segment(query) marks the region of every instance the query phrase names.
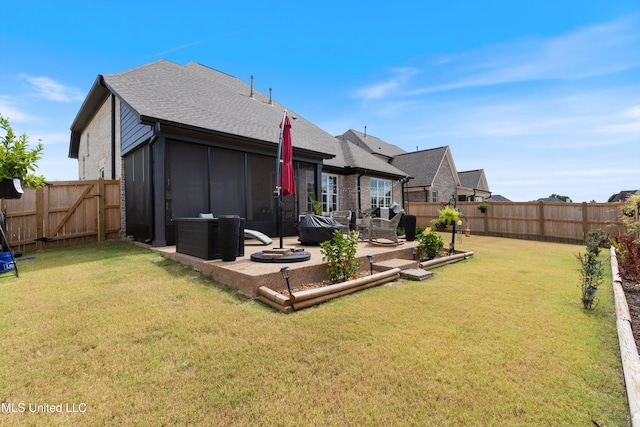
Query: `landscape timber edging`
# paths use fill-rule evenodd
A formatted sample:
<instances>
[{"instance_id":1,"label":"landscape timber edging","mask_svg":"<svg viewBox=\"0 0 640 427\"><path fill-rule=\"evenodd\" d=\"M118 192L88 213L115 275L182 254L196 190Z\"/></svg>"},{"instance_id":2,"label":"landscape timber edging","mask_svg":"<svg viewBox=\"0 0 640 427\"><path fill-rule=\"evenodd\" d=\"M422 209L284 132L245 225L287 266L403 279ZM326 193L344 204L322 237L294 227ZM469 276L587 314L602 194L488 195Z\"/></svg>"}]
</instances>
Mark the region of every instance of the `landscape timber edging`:
<instances>
[{"instance_id":1,"label":"landscape timber edging","mask_svg":"<svg viewBox=\"0 0 640 427\"><path fill-rule=\"evenodd\" d=\"M619 275L617 257L615 248L611 246L610 251L611 255L610 260L613 279L613 289L615 302L616 322L618 336L619 340L620 352L628 403L630 425L633 427L640 427L640 358L631 327L631 320L627 302L622 285L622 281Z\"/></svg>"},{"instance_id":2,"label":"landscape timber edging","mask_svg":"<svg viewBox=\"0 0 640 427\"><path fill-rule=\"evenodd\" d=\"M273 308L277 309L285 313L289 313L295 311L325 302L331 299L352 293L375 286L399 279L401 270L397 268L396 268L347 281L318 288L301 291L292 293L292 296L287 296L273 290L265 286L259 286L257 299Z\"/></svg>"}]
</instances>

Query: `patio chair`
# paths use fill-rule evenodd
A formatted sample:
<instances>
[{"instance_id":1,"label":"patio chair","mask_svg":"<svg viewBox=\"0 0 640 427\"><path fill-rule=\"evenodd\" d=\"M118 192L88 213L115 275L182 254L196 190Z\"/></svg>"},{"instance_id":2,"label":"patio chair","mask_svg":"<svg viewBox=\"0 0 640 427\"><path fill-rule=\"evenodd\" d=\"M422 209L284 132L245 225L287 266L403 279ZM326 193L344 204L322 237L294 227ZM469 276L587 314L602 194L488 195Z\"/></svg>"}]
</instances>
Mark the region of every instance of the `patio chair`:
<instances>
[{"instance_id":1,"label":"patio chair","mask_svg":"<svg viewBox=\"0 0 640 427\"><path fill-rule=\"evenodd\" d=\"M350 232L350 222L352 217L352 213L349 209L349 211L332 211L329 216L334 219L339 223L343 225L342 231L348 233Z\"/></svg>"},{"instance_id":2,"label":"patio chair","mask_svg":"<svg viewBox=\"0 0 640 427\"><path fill-rule=\"evenodd\" d=\"M394 243L398 243L398 236L397 238L396 230L405 210L401 210L390 220L379 218L371 218L369 230L369 240L373 241L384 238L393 241Z\"/></svg>"}]
</instances>

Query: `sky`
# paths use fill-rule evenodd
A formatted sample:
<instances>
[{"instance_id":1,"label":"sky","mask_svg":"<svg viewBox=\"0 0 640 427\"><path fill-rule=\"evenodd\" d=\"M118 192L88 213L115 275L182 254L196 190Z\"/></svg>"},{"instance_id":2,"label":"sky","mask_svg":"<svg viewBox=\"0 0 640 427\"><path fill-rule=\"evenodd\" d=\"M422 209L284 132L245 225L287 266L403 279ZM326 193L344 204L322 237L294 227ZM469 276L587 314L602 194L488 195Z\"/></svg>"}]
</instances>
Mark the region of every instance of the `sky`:
<instances>
[{"instance_id":1,"label":"sky","mask_svg":"<svg viewBox=\"0 0 640 427\"><path fill-rule=\"evenodd\" d=\"M529 201L555 194L568 196L575 202L606 202L613 193L640 188L640 0L600 0L366 1L224 1L220 0L140 1L62 1L0 0L3 19L0 31L0 114L9 120L15 133L26 133L32 145L41 140L45 150L37 172L50 181L78 179L78 162L68 158L71 125L97 75L117 73L164 58L182 65L194 61L249 82L253 74L256 88L267 95L271 86L274 99L334 136L353 128L410 151L449 146L458 171L483 169L491 191L515 201Z\"/></svg>"}]
</instances>

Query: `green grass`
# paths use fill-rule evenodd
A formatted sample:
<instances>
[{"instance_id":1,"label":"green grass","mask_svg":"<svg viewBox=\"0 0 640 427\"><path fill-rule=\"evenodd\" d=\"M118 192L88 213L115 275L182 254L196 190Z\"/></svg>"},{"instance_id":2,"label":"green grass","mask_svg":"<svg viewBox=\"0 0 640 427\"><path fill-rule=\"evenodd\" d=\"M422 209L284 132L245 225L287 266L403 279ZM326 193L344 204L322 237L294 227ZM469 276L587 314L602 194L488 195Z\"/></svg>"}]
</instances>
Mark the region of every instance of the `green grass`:
<instances>
[{"instance_id":1,"label":"green grass","mask_svg":"<svg viewBox=\"0 0 640 427\"><path fill-rule=\"evenodd\" d=\"M457 244L457 248L476 252L472 259L435 270L435 277L425 282L394 282L286 316L241 296L190 270L131 244L114 242L48 250L35 254L36 259L19 262L20 278L0 276L0 402L26 405L25 413L0 413L0 424L59 425L286 425L583 426L625 426L626 410L609 275L595 311L584 311L580 302L577 254L584 247L473 236ZM84 413L29 413L29 404L87 404Z\"/></svg>"}]
</instances>

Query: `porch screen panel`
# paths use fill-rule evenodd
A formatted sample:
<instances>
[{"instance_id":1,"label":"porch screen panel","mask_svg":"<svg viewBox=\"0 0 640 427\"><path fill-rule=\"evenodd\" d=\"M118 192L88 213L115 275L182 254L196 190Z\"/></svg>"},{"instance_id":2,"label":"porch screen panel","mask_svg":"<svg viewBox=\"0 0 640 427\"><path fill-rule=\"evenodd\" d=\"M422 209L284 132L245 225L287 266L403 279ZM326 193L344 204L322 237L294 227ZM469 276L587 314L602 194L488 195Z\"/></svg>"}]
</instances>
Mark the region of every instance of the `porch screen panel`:
<instances>
[{"instance_id":1,"label":"porch screen panel","mask_svg":"<svg viewBox=\"0 0 640 427\"><path fill-rule=\"evenodd\" d=\"M243 218L246 218L245 204L245 176L244 153L235 151L216 148L210 148L210 162L211 166L210 175L210 201L211 211L215 216L224 215L238 215Z\"/></svg>"},{"instance_id":2,"label":"porch screen panel","mask_svg":"<svg viewBox=\"0 0 640 427\"><path fill-rule=\"evenodd\" d=\"M209 213L208 164L207 146L171 141L168 148L169 154L167 158L168 179L167 186L167 200L169 212L173 217L196 217L201 213Z\"/></svg>"},{"instance_id":3,"label":"porch screen panel","mask_svg":"<svg viewBox=\"0 0 640 427\"><path fill-rule=\"evenodd\" d=\"M273 194L275 186L275 159L271 157L255 155L252 154L248 156L248 165L249 169L247 175L249 180L248 184L250 195L248 199L247 220L252 221L276 221L276 206Z\"/></svg>"}]
</instances>

